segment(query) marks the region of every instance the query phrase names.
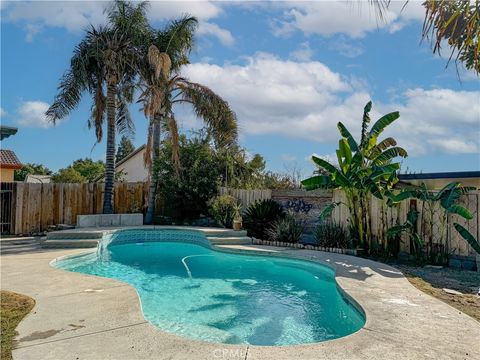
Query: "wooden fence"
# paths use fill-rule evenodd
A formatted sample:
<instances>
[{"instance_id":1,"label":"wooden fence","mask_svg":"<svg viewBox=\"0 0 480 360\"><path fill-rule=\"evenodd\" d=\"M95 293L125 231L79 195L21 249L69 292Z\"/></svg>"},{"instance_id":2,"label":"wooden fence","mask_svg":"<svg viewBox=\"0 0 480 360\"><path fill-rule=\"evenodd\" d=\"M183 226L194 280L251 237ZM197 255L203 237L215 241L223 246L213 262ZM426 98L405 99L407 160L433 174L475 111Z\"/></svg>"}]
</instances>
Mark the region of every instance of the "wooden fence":
<instances>
[{"instance_id":1,"label":"wooden fence","mask_svg":"<svg viewBox=\"0 0 480 360\"><path fill-rule=\"evenodd\" d=\"M272 190L266 189L255 189L251 190L237 189L228 188L224 187L219 187L219 194L222 195L228 194L236 198L241 204L243 208L247 207L251 204L259 200L270 199L272 196Z\"/></svg>"},{"instance_id":2,"label":"wooden fence","mask_svg":"<svg viewBox=\"0 0 480 360\"><path fill-rule=\"evenodd\" d=\"M465 256L475 256L474 250L470 246L458 233L453 226L454 222L458 222L469 230L476 238L480 240L480 191L473 191L460 198L459 202L472 213L473 219L466 221L456 215L449 215L443 218L443 211L438 203L430 204L415 200L408 199L393 207L388 207L385 202L374 197L370 198L370 209L371 229L374 239L380 246L385 245L387 230L392 226L405 223L409 209L415 209L420 213L417 222L417 231L425 241L429 250L444 251L450 254ZM333 191L319 190L308 192L302 189L284 190L250 190L228 189L222 188L220 193L227 193L235 197L243 204L247 206L257 200L271 198L282 204L282 206L312 227L317 223L319 214L330 201L346 203L344 192L337 190ZM339 206L332 213L333 220L346 226L349 224L349 209L345 206ZM410 242L407 236L403 235L400 240L400 250L410 252Z\"/></svg>"},{"instance_id":3,"label":"wooden fence","mask_svg":"<svg viewBox=\"0 0 480 360\"><path fill-rule=\"evenodd\" d=\"M459 203L470 211L474 218L468 221L457 215L448 214L445 218L443 210L438 202L431 203L408 199L393 207L388 207L385 202L374 197L370 197L370 208L371 230L374 237L379 244L384 244L388 228L396 225L405 223L408 213L411 209L419 212L416 231L420 234L430 251L444 251L449 254L464 256L474 256L475 252L456 230L453 224L456 222L464 226L475 238L480 239L480 191L473 191L464 195L459 199ZM346 206L339 206L332 212L332 219L339 223L348 224L350 215ZM406 236L401 236L400 250L410 252L410 242ZM345 201L345 194L340 191L333 191L333 202Z\"/></svg>"},{"instance_id":4,"label":"wooden fence","mask_svg":"<svg viewBox=\"0 0 480 360\"><path fill-rule=\"evenodd\" d=\"M76 219L77 215L102 213L103 204L103 193L104 183L69 184L51 183L47 184L25 183L16 183L15 199L14 200L15 205L14 234L20 234L35 233L47 230L49 225L63 224L76 225ZM114 213L126 213L143 212L146 202L147 187L145 183L116 183L114 189Z\"/></svg>"},{"instance_id":5,"label":"wooden fence","mask_svg":"<svg viewBox=\"0 0 480 360\"><path fill-rule=\"evenodd\" d=\"M64 224L76 225L76 215L101 213L103 205L103 184L98 183L80 184L50 184L14 183L12 197L12 223L10 232L17 234L37 233L47 230L49 225ZM391 226L404 223L409 209L413 207L421 213L417 223L417 230L429 244L443 246L447 253L471 257L475 252L453 227L453 223L457 222L466 227L476 238L480 240L480 191L474 191L460 197L460 203L472 213L474 218L468 222L455 215L450 215L444 219L438 204L434 205L413 200L406 200L394 207L389 207L380 199L370 198L370 213L372 233L380 245L385 241L387 229ZM312 224L317 221L319 213L329 201L345 201L342 191L327 191L307 192L303 190L251 190L219 188L219 194L229 194L237 198L244 208L259 200L271 198L279 202L290 211L296 212L304 219ZM114 213L145 212L148 189L146 183L137 183L116 183L114 189ZM348 210L344 205L335 209L332 216L335 221L347 225L349 218ZM401 243L401 250L410 251L410 242L403 236ZM157 200L157 209L161 209L161 199Z\"/></svg>"}]
</instances>

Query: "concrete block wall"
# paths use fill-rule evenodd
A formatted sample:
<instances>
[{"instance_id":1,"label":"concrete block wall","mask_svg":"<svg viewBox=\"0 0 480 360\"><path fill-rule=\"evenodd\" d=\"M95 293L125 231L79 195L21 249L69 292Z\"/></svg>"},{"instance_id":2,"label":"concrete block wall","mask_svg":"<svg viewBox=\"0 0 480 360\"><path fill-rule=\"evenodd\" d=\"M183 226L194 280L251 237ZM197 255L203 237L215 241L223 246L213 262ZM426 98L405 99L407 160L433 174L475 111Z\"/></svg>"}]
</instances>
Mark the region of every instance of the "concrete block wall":
<instances>
[{"instance_id":1,"label":"concrete block wall","mask_svg":"<svg viewBox=\"0 0 480 360\"><path fill-rule=\"evenodd\" d=\"M143 214L139 213L132 214L106 214L84 215L77 215L77 227L83 228L84 227L99 227L122 226L138 226L143 225Z\"/></svg>"}]
</instances>

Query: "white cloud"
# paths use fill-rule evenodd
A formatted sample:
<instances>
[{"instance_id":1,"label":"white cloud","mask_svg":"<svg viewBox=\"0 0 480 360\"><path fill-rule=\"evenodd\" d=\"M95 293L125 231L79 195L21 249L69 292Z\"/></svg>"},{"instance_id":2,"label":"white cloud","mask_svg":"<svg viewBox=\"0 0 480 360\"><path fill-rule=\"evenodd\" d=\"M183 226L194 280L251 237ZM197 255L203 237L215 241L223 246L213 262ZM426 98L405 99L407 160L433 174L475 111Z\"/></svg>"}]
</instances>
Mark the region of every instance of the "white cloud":
<instances>
[{"instance_id":1,"label":"white cloud","mask_svg":"<svg viewBox=\"0 0 480 360\"><path fill-rule=\"evenodd\" d=\"M355 42L347 40L345 36L341 35L337 39L330 41L328 46L331 50L335 51L341 55L350 58L354 58L360 56L364 51L361 45L357 39Z\"/></svg>"},{"instance_id":2,"label":"white cloud","mask_svg":"<svg viewBox=\"0 0 480 360\"><path fill-rule=\"evenodd\" d=\"M0 117L2 117L2 118L7 116L8 113L2 108L0 106Z\"/></svg>"},{"instance_id":3,"label":"white cloud","mask_svg":"<svg viewBox=\"0 0 480 360\"><path fill-rule=\"evenodd\" d=\"M281 156L281 160L285 161L286 162L292 162L297 160L296 156L289 154L282 154Z\"/></svg>"},{"instance_id":4,"label":"white cloud","mask_svg":"<svg viewBox=\"0 0 480 360\"><path fill-rule=\"evenodd\" d=\"M18 121L19 124L26 127L48 128L54 125L46 119L45 113L49 107L48 103L40 101L25 101L20 104L17 110L18 116L19 116Z\"/></svg>"},{"instance_id":5,"label":"white cloud","mask_svg":"<svg viewBox=\"0 0 480 360\"><path fill-rule=\"evenodd\" d=\"M353 38L361 38L368 32L383 28L391 32L397 31L404 27L407 23L413 20L423 20L424 10L420 2L410 1L402 12L403 2L392 2L388 9L384 13L384 20L379 19L373 6L367 2L345 1L329 1L299 2L292 1L274 3L273 6L284 8L283 16L279 19L275 19L272 23L273 33L277 36L286 36L299 29L306 34L320 34L326 36L330 36L334 34L345 34Z\"/></svg>"},{"instance_id":6,"label":"white cloud","mask_svg":"<svg viewBox=\"0 0 480 360\"><path fill-rule=\"evenodd\" d=\"M38 29L42 26L60 27L72 32L78 31L83 29L90 24L97 25L105 22L104 6L109 3L105 2L87 1L69 1L57 2L31 1L25 2L11 2L1 11L5 13L5 18L9 21L25 21L27 24L27 41L31 33L31 29Z\"/></svg>"},{"instance_id":7,"label":"white cloud","mask_svg":"<svg viewBox=\"0 0 480 360\"><path fill-rule=\"evenodd\" d=\"M235 42L234 38L230 32L230 31L220 28L217 24L205 22L200 22L198 29L197 34L202 35L211 35L219 39L221 43L227 46L233 46Z\"/></svg>"},{"instance_id":8,"label":"white cloud","mask_svg":"<svg viewBox=\"0 0 480 360\"><path fill-rule=\"evenodd\" d=\"M25 23L25 40L29 42L33 41L35 35L39 33L45 26L64 28L71 32L78 32L91 25L106 24L106 16L104 10L109 3L105 1L55 1L51 2L39 1L20 1L18 2L9 2L4 6L2 1L2 20ZM197 17L200 22L198 34L203 35L212 35L216 37L225 45L232 46L235 41L231 33L208 20L218 17L222 12L221 7L216 3L209 1L151 1L147 15L151 21L163 21L181 17L187 13Z\"/></svg>"},{"instance_id":9,"label":"white cloud","mask_svg":"<svg viewBox=\"0 0 480 360\"><path fill-rule=\"evenodd\" d=\"M34 38L34 36L42 30L42 26L38 24L36 24L30 23L32 24L27 24L25 27L26 34L25 37L25 41L28 42L32 42Z\"/></svg>"},{"instance_id":10,"label":"white cloud","mask_svg":"<svg viewBox=\"0 0 480 360\"><path fill-rule=\"evenodd\" d=\"M359 134L361 114L365 104L371 97L366 87L361 82L334 72L318 61L296 62L289 60L282 60L270 54L260 53L248 58L244 65L226 64L222 66L205 63L196 63L188 66L184 74L194 81L207 85L226 99L238 115L242 134L278 134L289 137L317 141L323 143L336 144L338 137L337 122L342 121L353 134ZM408 90L399 94L394 103L380 103L374 99L374 110L371 115L372 119L377 119L381 115L398 109L402 117L387 130L385 136L394 136L401 146L405 147L411 155L437 151L452 153L479 151L480 127L480 92L443 89L429 90L418 88ZM466 146L454 146L459 142L464 142Z\"/></svg>"},{"instance_id":11,"label":"white cloud","mask_svg":"<svg viewBox=\"0 0 480 360\"><path fill-rule=\"evenodd\" d=\"M222 13L222 9L217 3L210 1L150 1L150 10L147 12L151 20L167 20L189 14L197 17L200 21L207 20L217 17Z\"/></svg>"},{"instance_id":12,"label":"white cloud","mask_svg":"<svg viewBox=\"0 0 480 360\"><path fill-rule=\"evenodd\" d=\"M313 51L310 46L309 42L305 42L300 44L299 48L289 54L294 59L300 61L310 61L313 55Z\"/></svg>"}]
</instances>

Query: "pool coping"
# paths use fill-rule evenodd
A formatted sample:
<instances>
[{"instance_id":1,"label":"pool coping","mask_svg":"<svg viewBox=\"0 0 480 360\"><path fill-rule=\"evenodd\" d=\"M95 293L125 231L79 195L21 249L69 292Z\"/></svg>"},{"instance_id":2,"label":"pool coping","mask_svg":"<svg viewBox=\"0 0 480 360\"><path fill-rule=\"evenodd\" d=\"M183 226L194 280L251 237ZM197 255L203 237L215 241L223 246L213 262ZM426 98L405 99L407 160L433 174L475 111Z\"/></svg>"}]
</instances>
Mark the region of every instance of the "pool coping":
<instances>
[{"instance_id":1,"label":"pool coping","mask_svg":"<svg viewBox=\"0 0 480 360\"><path fill-rule=\"evenodd\" d=\"M143 317L136 290L132 287L113 279L100 278L53 268L48 263L60 256L92 252L84 249L68 250L55 250L17 255L2 255L2 288L26 294L38 300L33 313L25 318L19 326L18 347L14 352L14 359L57 358L75 354L81 358L98 359L140 359L159 358L191 359L377 359L480 359L480 323L446 304L414 288L397 269L378 262L346 255L308 250L255 245L211 245L217 251L232 252L284 257L310 261L329 266L336 271L335 279L340 288L361 307L367 318L363 328L348 336L319 343L282 346L261 346L216 344L194 340L163 332L148 323ZM156 227L125 227L91 230L96 231L113 231L132 228L199 230L203 228L154 226ZM69 333L68 326L76 323L73 318L80 313L84 314L86 326ZM45 338L37 336L55 328L63 330ZM63 318L56 315L59 307L65 307L68 313ZM108 310L108 315L98 309L100 299ZM25 274L25 269L32 279L19 278L20 273ZM64 300L54 306L48 302L56 301L59 296Z\"/></svg>"}]
</instances>

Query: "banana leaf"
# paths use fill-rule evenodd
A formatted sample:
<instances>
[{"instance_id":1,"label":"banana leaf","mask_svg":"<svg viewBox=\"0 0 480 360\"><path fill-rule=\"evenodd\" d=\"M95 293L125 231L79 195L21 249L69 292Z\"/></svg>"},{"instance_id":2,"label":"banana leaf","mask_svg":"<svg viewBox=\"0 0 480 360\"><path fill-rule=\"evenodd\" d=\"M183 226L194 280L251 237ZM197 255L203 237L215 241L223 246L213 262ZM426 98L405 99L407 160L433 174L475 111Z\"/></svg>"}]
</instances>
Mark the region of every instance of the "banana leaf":
<instances>
[{"instance_id":1,"label":"banana leaf","mask_svg":"<svg viewBox=\"0 0 480 360\"><path fill-rule=\"evenodd\" d=\"M331 203L324 208L319 215L319 219L323 220L324 219L329 216L330 216L334 209L342 204L342 202L335 202Z\"/></svg>"},{"instance_id":2,"label":"banana leaf","mask_svg":"<svg viewBox=\"0 0 480 360\"><path fill-rule=\"evenodd\" d=\"M304 180L300 182L305 188L306 190L323 189L331 189L336 187L329 176L325 175L317 175L319 176L314 176Z\"/></svg>"},{"instance_id":3,"label":"banana leaf","mask_svg":"<svg viewBox=\"0 0 480 360\"><path fill-rule=\"evenodd\" d=\"M458 232L470 245L479 255L480 253L480 244L477 239L475 239L473 235L466 229L461 225L457 223L453 223L455 228Z\"/></svg>"},{"instance_id":4,"label":"banana leaf","mask_svg":"<svg viewBox=\"0 0 480 360\"><path fill-rule=\"evenodd\" d=\"M312 161L320 167L325 169L326 170L332 175L333 179L332 179L337 185L342 186L349 186L350 184L347 178L334 166L328 162L322 159L315 156L312 156Z\"/></svg>"},{"instance_id":5,"label":"banana leaf","mask_svg":"<svg viewBox=\"0 0 480 360\"><path fill-rule=\"evenodd\" d=\"M340 122L337 125L337 127L342 137L346 138L348 142L350 147L353 152L357 152L358 150L358 145L357 143L351 134L345 126Z\"/></svg>"},{"instance_id":6,"label":"banana leaf","mask_svg":"<svg viewBox=\"0 0 480 360\"><path fill-rule=\"evenodd\" d=\"M397 111L385 115L378 120L376 122L372 127L369 134L369 137L373 137L377 138L380 133L390 124L396 120L400 117L400 115L398 111Z\"/></svg>"},{"instance_id":7,"label":"banana leaf","mask_svg":"<svg viewBox=\"0 0 480 360\"><path fill-rule=\"evenodd\" d=\"M408 224L404 224L402 225L398 225L391 227L387 230L387 236L390 240L391 239L403 232L409 230L410 226Z\"/></svg>"},{"instance_id":8,"label":"banana leaf","mask_svg":"<svg viewBox=\"0 0 480 360\"><path fill-rule=\"evenodd\" d=\"M420 237L419 234L415 233L413 233L412 237L415 242L417 246L417 248L422 248L424 246L424 242L423 238Z\"/></svg>"},{"instance_id":9,"label":"banana leaf","mask_svg":"<svg viewBox=\"0 0 480 360\"><path fill-rule=\"evenodd\" d=\"M407 153L403 148L399 147L393 147L386 150L379 155L374 159L373 158L373 163L377 164L381 164L389 161L398 156L403 157L403 158L407 157Z\"/></svg>"},{"instance_id":10,"label":"banana leaf","mask_svg":"<svg viewBox=\"0 0 480 360\"><path fill-rule=\"evenodd\" d=\"M448 213L455 214L456 214L464 218L464 219L471 220L473 217L469 210L462 206L458 205L452 205L447 209Z\"/></svg>"}]
</instances>

